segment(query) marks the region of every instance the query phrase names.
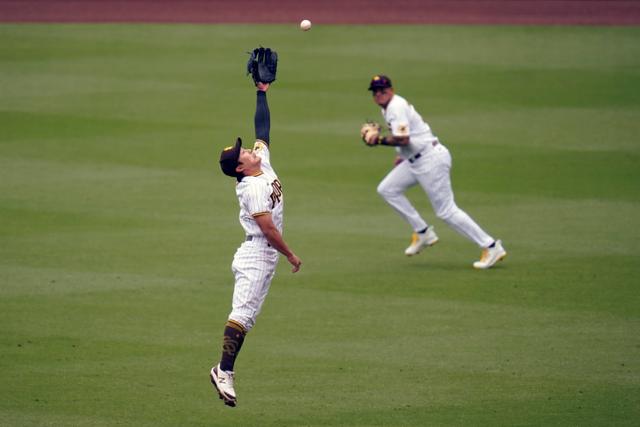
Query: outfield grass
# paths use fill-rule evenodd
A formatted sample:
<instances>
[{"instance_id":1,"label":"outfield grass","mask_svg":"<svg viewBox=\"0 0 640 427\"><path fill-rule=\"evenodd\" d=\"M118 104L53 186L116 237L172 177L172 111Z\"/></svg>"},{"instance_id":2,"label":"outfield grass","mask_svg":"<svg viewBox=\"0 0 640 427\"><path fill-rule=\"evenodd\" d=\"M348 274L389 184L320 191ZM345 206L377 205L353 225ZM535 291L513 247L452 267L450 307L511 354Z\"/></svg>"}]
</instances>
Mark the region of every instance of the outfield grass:
<instances>
[{"instance_id":1,"label":"outfield grass","mask_svg":"<svg viewBox=\"0 0 640 427\"><path fill-rule=\"evenodd\" d=\"M332 426L505 425L534 426L637 425L640 415L640 141L640 28L440 26L317 26L307 34L285 25L0 25L0 425ZM242 238L232 180L221 175L216 156L239 135L252 140L255 95L244 72L247 51L259 44L276 48L280 54L279 79L270 92L273 162L285 187L285 237L304 261L303 271L293 276L283 260L266 304L236 363L239 406L233 410L222 405L208 382L208 368L219 358L222 327L230 308L233 281L229 263ZM481 273L470 268L480 251L434 217L422 190L412 189L409 196L437 227L442 243L414 258L402 255L411 231L374 191L393 161L390 149L364 147L357 135L362 120L380 117L366 90L369 78L378 71L391 75L398 92L413 102L454 156L453 179L457 202L493 235L503 239L510 256L495 269Z\"/></svg>"}]
</instances>

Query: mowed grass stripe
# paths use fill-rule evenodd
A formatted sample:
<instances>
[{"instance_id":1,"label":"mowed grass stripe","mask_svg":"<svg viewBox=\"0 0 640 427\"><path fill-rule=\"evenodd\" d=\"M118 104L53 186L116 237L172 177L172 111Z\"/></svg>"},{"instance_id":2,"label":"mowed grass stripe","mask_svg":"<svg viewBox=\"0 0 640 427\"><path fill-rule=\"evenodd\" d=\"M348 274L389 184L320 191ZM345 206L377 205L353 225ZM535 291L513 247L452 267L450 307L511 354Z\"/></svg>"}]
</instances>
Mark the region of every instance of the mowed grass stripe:
<instances>
[{"instance_id":1,"label":"mowed grass stripe","mask_svg":"<svg viewBox=\"0 0 640 427\"><path fill-rule=\"evenodd\" d=\"M640 208L638 204L640 111L640 30L632 27L402 26L317 26L306 34L284 25L0 25L0 81L0 367L5 374L0 389L0 425L221 425L299 426L390 425L634 425L638 416L640 345L637 341ZM270 94L273 160L286 192L285 237L304 261L303 270L294 276L282 261L255 330L250 333L237 363L239 406L234 411L222 406L207 380L207 371L220 355L221 328L230 309L233 281L229 263L242 238L233 181L222 176L216 163L219 150L240 136L249 143L253 138L254 91L244 72L248 51L259 44L276 48L280 55L279 76ZM481 273L470 268L480 251L436 218L423 192L415 187L407 194L435 226L442 241L413 259L403 256L411 231L376 194L375 187L392 165L392 150L364 148L357 133L362 121L381 118L366 89L369 78L379 72L390 74L399 92L415 105L453 155L453 180L457 203L492 234L504 240L509 256L493 270Z\"/></svg>"}]
</instances>

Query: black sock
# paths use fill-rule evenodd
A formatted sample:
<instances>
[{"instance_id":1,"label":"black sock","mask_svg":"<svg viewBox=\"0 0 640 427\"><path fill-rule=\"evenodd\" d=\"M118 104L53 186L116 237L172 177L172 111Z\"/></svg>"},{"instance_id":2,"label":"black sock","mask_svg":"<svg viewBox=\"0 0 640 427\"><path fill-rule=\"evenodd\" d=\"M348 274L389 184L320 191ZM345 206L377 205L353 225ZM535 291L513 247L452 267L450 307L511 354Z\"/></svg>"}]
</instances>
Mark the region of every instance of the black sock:
<instances>
[{"instance_id":1,"label":"black sock","mask_svg":"<svg viewBox=\"0 0 640 427\"><path fill-rule=\"evenodd\" d=\"M489 248L494 248L496 243L496 241L492 241L494 242L492 244L487 247Z\"/></svg>"},{"instance_id":2,"label":"black sock","mask_svg":"<svg viewBox=\"0 0 640 427\"><path fill-rule=\"evenodd\" d=\"M220 369L227 371L233 371L236 358L242 346L246 333L243 327L239 323L229 320L225 325L223 340L223 344L222 355L220 363Z\"/></svg>"},{"instance_id":3,"label":"black sock","mask_svg":"<svg viewBox=\"0 0 640 427\"><path fill-rule=\"evenodd\" d=\"M422 234L426 233L426 232L428 228L427 226L425 229L424 227L424 229L417 232L417 233Z\"/></svg>"}]
</instances>

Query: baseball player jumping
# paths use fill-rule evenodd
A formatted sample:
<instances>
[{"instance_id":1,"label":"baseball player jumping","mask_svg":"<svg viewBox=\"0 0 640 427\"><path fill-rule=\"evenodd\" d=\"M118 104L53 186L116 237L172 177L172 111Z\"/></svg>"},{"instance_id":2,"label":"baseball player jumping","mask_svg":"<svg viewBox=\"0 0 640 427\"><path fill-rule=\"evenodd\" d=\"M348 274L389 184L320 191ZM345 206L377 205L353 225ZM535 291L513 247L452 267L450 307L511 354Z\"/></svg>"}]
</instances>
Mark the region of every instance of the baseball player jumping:
<instances>
[{"instance_id":1,"label":"baseball player jumping","mask_svg":"<svg viewBox=\"0 0 640 427\"><path fill-rule=\"evenodd\" d=\"M370 82L369 89L372 93L374 102L382 108L382 114L389 130L389 136L381 136L380 126L375 123L366 123L362 126L361 135L365 143L370 146L383 145L395 147L398 155L396 165L380 183L377 190L387 203L399 213L413 229L411 244L405 249L405 254L409 256L417 254L425 247L431 246L439 241L433 226L427 224L404 194L407 189L418 184L424 189L437 216L458 232L482 248L481 259L473 263L475 269L488 269L507 255L501 241L490 236L466 213L456 205L451 185L450 172L452 161L449 151L441 143L411 104L395 93L390 79L383 75L376 75Z\"/></svg>"},{"instance_id":2,"label":"baseball player jumping","mask_svg":"<svg viewBox=\"0 0 640 427\"><path fill-rule=\"evenodd\" d=\"M264 302L274 275L280 252L287 257L294 273L298 271L302 263L299 257L292 252L282 237L284 195L282 186L270 162L270 114L267 101L267 90L271 87L269 83L256 82L257 89L257 102L254 120L256 140L252 150L242 148L240 137L236 141L235 145L224 149L220 156L221 169L227 175L237 179L236 192L240 207L239 220L246 234L245 240L236 251L232 265L235 281L231 312L224 329L221 361L210 370L211 381L224 403L229 406L236 406L237 400L234 384L234 363L247 333L253 326Z\"/></svg>"}]
</instances>

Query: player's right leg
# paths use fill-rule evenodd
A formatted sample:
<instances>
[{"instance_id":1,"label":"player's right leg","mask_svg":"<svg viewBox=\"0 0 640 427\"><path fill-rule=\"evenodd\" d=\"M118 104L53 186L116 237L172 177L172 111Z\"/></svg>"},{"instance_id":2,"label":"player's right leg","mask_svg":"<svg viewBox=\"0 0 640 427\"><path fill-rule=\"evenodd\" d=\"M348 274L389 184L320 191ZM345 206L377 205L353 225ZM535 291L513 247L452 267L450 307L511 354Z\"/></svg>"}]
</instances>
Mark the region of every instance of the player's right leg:
<instances>
[{"instance_id":1,"label":"player's right leg","mask_svg":"<svg viewBox=\"0 0 640 427\"><path fill-rule=\"evenodd\" d=\"M232 267L235 278L234 290L232 304L232 311L225 326L222 347L222 355L219 363L210 370L210 379L218 394L225 404L234 407L238 403L234 383L235 379L234 364L247 333L252 328L266 298L275 270L278 258L277 251L267 246L266 243L252 244L245 243L236 253Z\"/></svg>"},{"instance_id":2,"label":"player's right leg","mask_svg":"<svg viewBox=\"0 0 640 427\"><path fill-rule=\"evenodd\" d=\"M408 162L403 161L391 170L387 175L380 183L377 188L378 193L414 230L411 243L405 251L405 255L416 255L423 247L432 245L436 243L438 239L433 230L424 220L415 208L404 194L407 189L417 184L418 182L411 170Z\"/></svg>"},{"instance_id":3,"label":"player's right leg","mask_svg":"<svg viewBox=\"0 0 640 427\"><path fill-rule=\"evenodd\" d=\"M405 254L409 257L420 252L424 247L433 245L438 242L438 238L434 231L434 227L427 224L405 195L405 191L412 186L418 183L414 173L411 171L410 164L406 161L397 165L383 180L378 186L377 191L394 210L399 213L401 217L407 221L414 231L412 234L410 245L405 249Z\"/></svg>"},{"instance_id":4,"label":"player's right leg","mask_svg":"<svg viewBox=\"0 0 640 427\"><path fill-rule=\"evenodd\" d=\"M424 229L413 233L410 245L405 249L405 255L412 256L418 254L423 248L435 245L439 240L438 236L435 232L435 227L431 225Z\"/></svg>"},{"instance_id":5,"label":"player's right leg","mask_svg":"<svg viewBox=\"0 0 640 427\"><path fill-rule=\"evenodd\" d=\"M219 364L210 369L210 381L217 391L220 399L228 406L235 407L237 403L236 393L234 387L234 372L230 371L225 371L220 368L220 364Z\"/></svg>"},{"instance_id":6,"label":"player's right leg","mask_svg":"<svg viewBox=\"0 0 640 427\"><path fill-rule=\"evenodd\" d=\"M238 251L231 266L235 276L235 282L232 300L232 310L229 316L230 320L242 325L247 333L252 329L261 310L274 276L279 256L276 250L267 245L266 240L247 242L243 245L253 249L246 253Z\"/></svg>"}]
</instances>

